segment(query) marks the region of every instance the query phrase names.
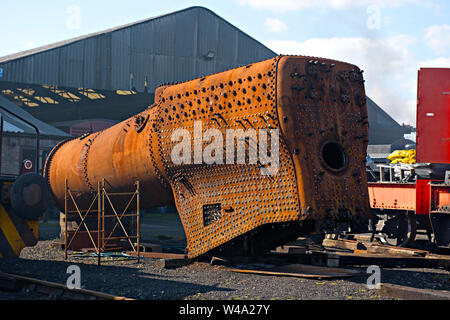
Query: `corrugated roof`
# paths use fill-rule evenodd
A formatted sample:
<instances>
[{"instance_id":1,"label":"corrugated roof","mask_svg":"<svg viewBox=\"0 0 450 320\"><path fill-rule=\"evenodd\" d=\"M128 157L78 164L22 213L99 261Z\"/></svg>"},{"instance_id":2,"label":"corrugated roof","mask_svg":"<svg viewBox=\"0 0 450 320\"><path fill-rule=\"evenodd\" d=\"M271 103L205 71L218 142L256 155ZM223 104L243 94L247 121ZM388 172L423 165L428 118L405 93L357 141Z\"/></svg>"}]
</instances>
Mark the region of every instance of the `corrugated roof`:
<instances>
[{"instance_id":1,"label":"corrugated roof","mask_svg":"<svg viewBox=\"0 0 450 320\"><path fill-rule=\"evenodd\" d=\"M247 34L230 23L212 11L204 7L198 6L193 6L178 11L149 18L141 20L131 23L107 29L102 31L89 34L61 41L51 44L28 50L5 56L0 57L0 63L3 63L19 59L54 49L66 46L86 39L110 33L148 22L154 20L173 15L183 12L191 10L197 10L199 9L204 10L222 20L234 28L239 30L250 38L259 43L265 47L263 44ZM274 56L276 53L269 49L268 50L273 52Z\"/></svg>"},{"instance_id":2,"label":"corrugated roof","mask_svg":"<svg viewBox=\"0 0 450 320\"><path fill-rule=\"evenodd\" d=\"M23 118L31 123L36 126L39 130L41 135L55 136L60 137L69 137L69 135L63 131L53 127L35 118L18 106L9 100L0 95L0 105L9 111ZM35 134L35 130L30 126L24 123L20 120L11 115L11 114L0 109L0 113L3 117L5 121L14 127L21 129L24 133L28 133ZM8 131L9 126L5 126L4 130ZM16 128L11 132L17 132Z\"/></svg>"}]
</instances>

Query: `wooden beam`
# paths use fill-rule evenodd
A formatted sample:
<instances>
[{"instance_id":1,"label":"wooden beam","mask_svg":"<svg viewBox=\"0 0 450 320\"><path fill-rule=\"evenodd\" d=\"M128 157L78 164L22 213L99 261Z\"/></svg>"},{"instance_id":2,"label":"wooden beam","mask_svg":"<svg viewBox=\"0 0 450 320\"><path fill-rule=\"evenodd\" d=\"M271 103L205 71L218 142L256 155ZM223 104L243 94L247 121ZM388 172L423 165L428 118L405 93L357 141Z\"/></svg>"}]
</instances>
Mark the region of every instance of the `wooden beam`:
<instances>
[{"instance_id":1,"label":"wooden beam","mask_svg":"<svg viewBox=\"0 0 450 320\"><path fill-rule=\"evenodd\" d=\"M334 240L332 239L324 239L322 245L326 247L351 250L355 253L362 254L389 254L397 256L420 256L425 257L429 256L429 252L423 250L407 248L391 246L380 244L373 242L367 242L363 243L359 241L343 239Z\"/></svg>"},{"instance_id":2,"label":"wooden beam","mask_svg":"<svg viewBox=\"0 0 450 320\"><path fill-rule=\"evenodd\" d=\"M287 264L289 265L280 266L269 268L245 269L230 269L234 272L265 275L276 276L302 277L303 278L328 279L335 278L352 277L360 272L352 270L337 268L333 268L317 266L306 265L300 264Z\"/></svg>"},{"instance_id":3,"label":"wooden beam","mask_svg":"<svg viewBox=\"0 0 450 320\"><path fill-rule=\"evenodd\" d=\"M360 242L359 241L342 239L335 240L333 239L324 239L322 243L323 246L332 248L345 249L353 251L358 250L367 250L367 247Z\"/></svg>"},{"instance_id":4,"label":"wooden beam","mask_svg":"<svg viewBox=\"0 0 450 320\"><path fill-rule=\"evenodd\" d=\"M142 257L146 258L163 259L187 259L187 256L183 254L166 253L158 252L140 252L139 256ZM137 257L137 252L135 251L129 251L125 253L128 255Z\"/></svg>"},{"instance_id":5,"label":"wooden beam","mask_svg":"<svg viewBox=\"0 0 450 320\"><path fill-rule=\"evenodd\" d=\"M186 258L184 259L158 259L156 262L156 266L159 268L163 268L167 269L172 268L176 268L188 265L189 264L193 261L191 260Z\"/></svg>"}]
</instances>

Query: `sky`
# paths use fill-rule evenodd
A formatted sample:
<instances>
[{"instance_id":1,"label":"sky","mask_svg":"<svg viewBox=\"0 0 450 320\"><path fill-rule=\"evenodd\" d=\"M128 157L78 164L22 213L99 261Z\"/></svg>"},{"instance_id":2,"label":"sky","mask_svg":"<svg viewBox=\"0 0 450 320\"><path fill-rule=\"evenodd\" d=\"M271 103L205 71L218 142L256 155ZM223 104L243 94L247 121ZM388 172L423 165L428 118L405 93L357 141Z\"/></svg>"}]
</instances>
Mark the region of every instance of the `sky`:
<instances>
[{"instance_id":1,"label":"sky","mask_svg":"<svg viewBox=\"0 0 450 320\"><path fill-rule=\"evenodd\" d=\"M450 0L325 0L228 0L198 1L176 0L129 0L125 1L111 0L34 1L17 0L3 2L1 7L0 30L0 56L6 55L147 18L193 6L206 7L279 54L308 55L339 60L355 64L364 70L366 94L400 123L415 125L417 80L417 70L422 67L450 67Z\"/></svg>"}]
</instances>

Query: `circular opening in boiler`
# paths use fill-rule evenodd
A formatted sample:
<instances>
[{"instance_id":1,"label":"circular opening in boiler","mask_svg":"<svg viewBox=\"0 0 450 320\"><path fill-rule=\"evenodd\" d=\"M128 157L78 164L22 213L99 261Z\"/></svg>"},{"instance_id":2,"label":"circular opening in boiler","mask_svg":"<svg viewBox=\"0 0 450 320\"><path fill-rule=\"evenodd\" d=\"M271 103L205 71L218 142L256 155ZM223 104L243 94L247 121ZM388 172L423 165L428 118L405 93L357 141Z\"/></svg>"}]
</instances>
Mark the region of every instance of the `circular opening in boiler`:
<instances>
[{"instance_id":1,"label":"circular opening in boiler","mask_svg":"<svg viewBox=\"0 0 450 320\"><path fill-rule=\"evenodd\" d=\"M335 171L340 171L344 169L346 165L347 161L345 152L343 148L339 143L335 142L328 142L323 145L322 150L322 157L326 165L331 169Z\"/></svg>"}]
</instances>

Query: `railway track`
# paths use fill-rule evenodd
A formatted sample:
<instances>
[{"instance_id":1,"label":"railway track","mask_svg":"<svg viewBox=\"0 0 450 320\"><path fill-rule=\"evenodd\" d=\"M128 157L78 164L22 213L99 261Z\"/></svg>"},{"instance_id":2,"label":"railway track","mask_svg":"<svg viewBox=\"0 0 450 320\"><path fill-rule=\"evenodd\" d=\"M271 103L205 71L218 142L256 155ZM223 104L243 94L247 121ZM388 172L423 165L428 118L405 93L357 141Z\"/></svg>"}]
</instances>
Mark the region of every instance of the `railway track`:
<instances>
[{"instance_id":1,"label":"railway track","mask_svg":"<svg viewBox=\"0 0 450 320\"><path fill-rule=\"evenodd\" d=\"M14 292L21 291L27 293L34 292L48 297L48 299L55 300L133 300L133 299L85 289L71 289L66 286L59 283L51 282L8 273L4 273L0 272L0 290L5 291Z\"/></svg>"}]
</instances>

